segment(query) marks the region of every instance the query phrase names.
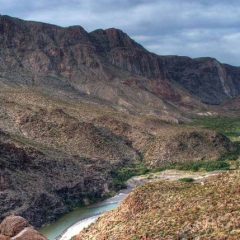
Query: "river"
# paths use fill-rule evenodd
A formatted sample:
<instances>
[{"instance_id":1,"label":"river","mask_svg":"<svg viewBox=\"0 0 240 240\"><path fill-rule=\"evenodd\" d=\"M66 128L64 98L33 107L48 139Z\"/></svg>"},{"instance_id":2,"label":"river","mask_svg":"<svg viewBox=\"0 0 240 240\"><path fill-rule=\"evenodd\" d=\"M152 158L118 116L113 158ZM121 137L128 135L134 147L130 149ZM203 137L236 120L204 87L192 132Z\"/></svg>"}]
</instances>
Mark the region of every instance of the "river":
<instances>
[{"instance_id":1,"label":"river","mask_svg":"<svg viewBox=\"0 0 240 240\"><path fill-rule=\"evenodd\" d=\"M85 207L77 208L71 212L65 215L55 222L44 227L40 229L40 232L50 240L70 240L73 236L77 235L80 231L87 227L92 223L96 221L102 214L106 212L114 209L118 207L120 203L124 200L134 187L129 185L127 189L121 191L115 196L98 203Z\"/></svg>"},{"instance_id":2,"label":"river","mask_svg":"<svg viewBox=\"0 0 240 240\"><path fill-rule=\"evenodd\" d=\"M149 182L161 180L175 181L182 178L193 178L197 184L202 181L206 178L210 176L218 175L222 171L206 172L192 172L175 170L171 170L167 170L160 172L148 175L134 177L127 181L127 189L121 191L115 196L98 203L85 207L78 208L69 213L65 215L54 223L51 224L40 229L40 232L44 235L50 240L70 240L73 236L77 235L80 231L87 227L92 223L96 221L102 214L106 212L114 209L118 207L121 202L125 199L132 190L138 186L143 185Z\"/></svg>"}]
</instances>

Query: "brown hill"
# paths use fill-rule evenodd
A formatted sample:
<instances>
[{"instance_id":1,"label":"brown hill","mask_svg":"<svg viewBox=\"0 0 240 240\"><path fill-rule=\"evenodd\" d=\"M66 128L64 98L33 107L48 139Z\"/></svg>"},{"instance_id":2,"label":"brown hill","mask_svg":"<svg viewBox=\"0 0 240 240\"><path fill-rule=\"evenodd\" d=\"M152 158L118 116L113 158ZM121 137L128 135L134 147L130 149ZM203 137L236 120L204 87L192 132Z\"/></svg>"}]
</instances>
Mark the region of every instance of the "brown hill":
<instances>
[{"instance_id":1,"label":"brown hill","mask_svg":"<svg viewBox=\"0 0 240 240\"><path fill-rule=\"evenodd\" d=\"M229 152L234 151L235 147L224 135L212 131L193 129L183 129L179 128L167 128L163 131L157 135L157 137L147 145L144 157L145 161L147 165L153 168L159 167L163 167L169 164L188 162L206 161L213 160L217 160L225 154Z\"/></svg>"},{"instance_id":2,"label":"brown hill","mask_svg":"<svg viewBox=\"0 0 240 240\"><path fill-rule=\"evenodd\" d=\"M227 239L236 240L240 238L239 223L239 205L240 197L239 193L240 173L236 172L234 173L226 173L216 177L211 177L208 181L203 184L172 182L161 181L148 184L135 190L122 204L118 209L106 214L96 222L77 236L75 240L107 240L124 239L128 240L133 239L159 240L178 239L198 239L202 240L213 239Z\"/></svg>"}]
</instances>

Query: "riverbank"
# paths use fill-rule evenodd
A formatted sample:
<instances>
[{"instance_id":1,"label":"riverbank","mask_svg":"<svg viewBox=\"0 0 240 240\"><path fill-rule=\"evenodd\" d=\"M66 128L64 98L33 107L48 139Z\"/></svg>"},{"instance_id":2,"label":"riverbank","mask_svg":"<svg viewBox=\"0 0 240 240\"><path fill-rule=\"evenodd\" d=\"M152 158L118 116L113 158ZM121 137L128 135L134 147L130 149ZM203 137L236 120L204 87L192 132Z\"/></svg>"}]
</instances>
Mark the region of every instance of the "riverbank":
<instances>
[{"instance_id":1,"label":"riverbank","mask_svg":"<svg viewBox=\"0 0 240 240\"><path fill-rule=\"evenodd\" d=\"M182 179L193 179L195 183L204 182L206 178L219 174L222 171L208 172L194 172L174 170L167 170L163 171L134 177L128 180L126 184L127 188L121 191L115 196L111 198L105 200L99 203L86 207L76 209L70 213L65 215L60 219L54 223L42 228L40 231L43 234L50 240L70 240L74 236L78 234L79 232L93 223L101 216L105 213L112 210L117 208L121 203L128 195L132 191L137 187L148 183L157 181L161 180L172 181L176 181Z\"/></svg>"}]
</instances>

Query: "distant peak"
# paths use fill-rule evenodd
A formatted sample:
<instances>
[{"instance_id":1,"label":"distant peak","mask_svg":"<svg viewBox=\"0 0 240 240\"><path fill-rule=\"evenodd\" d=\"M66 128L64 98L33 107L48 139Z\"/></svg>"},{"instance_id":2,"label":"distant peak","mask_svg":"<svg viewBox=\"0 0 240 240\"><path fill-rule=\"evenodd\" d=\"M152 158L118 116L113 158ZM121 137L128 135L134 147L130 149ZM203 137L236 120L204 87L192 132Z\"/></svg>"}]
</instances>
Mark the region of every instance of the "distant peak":
<instances>
[{"instance_id":1,"label":"distant peak","mask_svg":"<svg viewBox=\"0 0 240 240\"><path fill-rule=\"evenodd\" d=\"M127 35L128 34L124 33L121 29L113 28L109 28L104 30L107 32L118 33L119 33Z\"/></svg>"},{"instance_id":2,"label":"distant peak","mask_svg":"<svg viewBox=\"0 0 240 240\"><path fill-rule=\"evenodd\" d=\"M90 33L90 35L96 39L103 47L104 44L104 48L126 47L129 48L144 50L144 49L141 45L136 42L127 34L121 30L116 28L109 28L104 30L102 29L98 29Z\"/></svg>"}]
</instances>

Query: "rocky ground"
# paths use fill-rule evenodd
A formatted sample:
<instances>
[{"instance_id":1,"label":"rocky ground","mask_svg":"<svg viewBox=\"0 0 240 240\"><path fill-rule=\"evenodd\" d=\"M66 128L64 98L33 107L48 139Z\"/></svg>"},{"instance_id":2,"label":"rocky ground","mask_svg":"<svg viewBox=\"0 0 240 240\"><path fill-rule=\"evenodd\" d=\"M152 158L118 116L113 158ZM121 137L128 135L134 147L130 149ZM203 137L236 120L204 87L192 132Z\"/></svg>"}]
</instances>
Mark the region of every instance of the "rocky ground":
<instances>
[{"instance_id":1,"label":"rocky ground","mask_svg":"<svg viewBox=\"0 0 240 240\"><path fill-rule=\"evenodd\" d=\"M79 234L75 240L92 240L143 239L153 240L180 239L227 239L236 240L240 238L239 213L239 192L240 174L237 170L236 172L223 173L209 178L200 184L194 182L180 181L155 181L138 188L132 193L128 197L118 209L106 214L102 217L94 224Z\"/></svg>"}]
</instances>

